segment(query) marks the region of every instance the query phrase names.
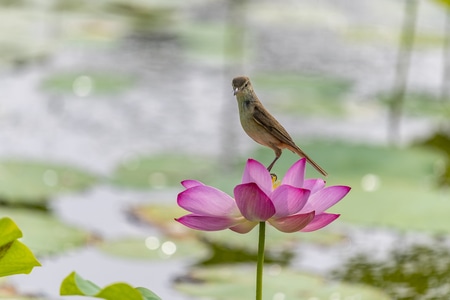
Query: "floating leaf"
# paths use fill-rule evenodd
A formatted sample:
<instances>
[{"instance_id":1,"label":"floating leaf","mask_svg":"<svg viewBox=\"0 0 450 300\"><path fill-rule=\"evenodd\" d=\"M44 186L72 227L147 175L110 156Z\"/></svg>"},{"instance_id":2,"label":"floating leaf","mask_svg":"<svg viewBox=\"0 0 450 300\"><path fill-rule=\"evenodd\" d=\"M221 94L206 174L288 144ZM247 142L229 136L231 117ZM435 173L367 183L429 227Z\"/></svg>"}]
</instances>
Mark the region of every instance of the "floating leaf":
<instances>
[{"instance_id":1,"label":"floating leaf","mask_svg":"<svg viewBox=\"0 0 450 300\"><path fill-rule=\"evenodd\" d=\"M143 205L134 207L130 213L140 221L145 223L151 226L155 226L165 234L172 237L177 237L186 238L195 234L195 231L191 230L177 222L174 219L179 217L186 213L186 211L175 204L171 205L157 204L151 204L147 205Z\"/></svg>"},{"instance_id":2,"label":"floating leaf","mask_svg":"<svg viewBox=\"0 0 450 300\"><path fill-rule=\"evenodd\" d=\"M91 237L91 234L85 231L66 225L50 214L42 211L31 211L26 209L12 208L2 208L0 211L0 217L8 216L15 220L24 233L23 242L29 246L36 255L40 255L60 252L82 245L86 244Z\"/></svg>"},{"instance_id":3,"label":"floating leaf","mask_svg":"<svg viewBox=\"0 0 450 300\"><path fill-rule=\"evenodd\" d=\"M352 83L344 78L327 76L321 76L301 75L285 73L272 74L261 74L254 77L254 85L267 95L267 103L282 112L289 114L305 114L309 115L316 114L321 115L338 116L345 115L345 110L344 99L352 87ZM301 101L298 99L309 99L306 101ZM271 98L274 102L270 104Z\"/></svg>"},{"instance_id":4,"label":"floating leaf","mask_svg":"<svg viewBox=\"0 0 450 300\"><path fill-rule=\"evenodd\" d=\"M159 260L173 257L174 258L197 258L204 257L207 252L206 247L198 241L193 239L167 239L151 236L149 237L140 239L136 238L129 238L112 241L106 241L98 244L98 248L108 254L126 258L137 259Z\"/></svg>"},{"instance_id":5,"label":"floating leaf","mask_svg":"<svg viewBox=\"0 0 450 300\"><path fill-rule=\"evenodd\" d=\"M257 230L251 231L244 240L241 235L229 230L210 232L197 231L186 227L173 220L188 213L188 212L176 205L156 204L149 204L136 207L132 210L132 214L141 221L157 227L164 233L170 236L186 238L190 236L199 236L213 242L227 245L254 249L253 248L257 244L258 236ZM330 245L342 241L345 237L340 233L325 229L325 230L308 233L291 234L287 235L277 230L270 230L270 226L267 231L267 237L268 243L267 248L272 246L279 248L294 246L296 242L301 241L315 242L325 245Z\"/></svg>"},{"instance_id":6,"label":"floating leaf","mask_svg":"<svg viewBox=\"0 0 450 300\"><path fill-rule=\"evenodd\" d=\"M67 295L77 295L93 297L111 300L121 300L125 299L130 300L160 300L162 299L149 290L141 287L135 288L125 283L115 283L107 286L102 289L90 281L84 279L75 272L71 272L63 281L60 288L60 295L64 296Z\"/></svg>"},{"instance_id":7,"label":"floating leaf","mask_svg":"<svg viewBox=\"0 0 450 300\"><path fill-rule=\"evenodd\" d=\"M317 142L306 144L301 148L307 153L314 153L314 159L319 162L325 161L324 167L330 174L327 178L327 185L335 185L344 184L352 187L352 191L347 195L346 199L333 207L334 212L341 214L340 221L367 226L379 226L407 230L418 230L432 232L446 233L450 232L450 219L446 216L450 209L450 190L436 188L433 179L438 175L436 167L444 163L445 155L419 147L403 148L397 148L329 141L325 142ZM299 157L286 150L283 154L284 159L278 161L271 171L282 177L291 164ZM273 152L266 149L259 149L253 157L259 161L265 161L270 162L273 158ZM307 177L317 177L317 172L307 166ZM330 160L330 148L333 153ZM362 210L371 213L362 214Z\"/></svg>"},{"instance_id":8,"label":"floating leaf","mask_svg":"<svg viewBox=\"0 0 450 300\"><path fill-rule=\"evenodd\" d=\"M233 61L242 57L243 53L242 49L239 47L233 47L224 52L224 41L235 40L239 38L239 33L237 33L224 27L222 22L212 21L214 22L207 21L209 22L186 23L180 32L181 36L180 36L185 46L184 50L186 54L194 58L202 57L201 59L213 62L217 62L223 60L224 56L229 60Z\"/></svg>"},{"instance_id":9,"label":"floating leaf","mask_svg":"<svg viewBox=\"0 0 450 300\"><path fill-rule=\"evenodd\" d=\"M145 222L160 229L164 233L172 237L177 244L181 254L191 256L194 252L196 258L201 259L200 264L207 265L212 264L239 263L251 261L256 261L256 246L258 242L258 231L254 230L244 236L229 230L210 232L197 231L186 227L173 220L187 213L186 211L175 205L151 204L134 208L132 212L140 221ZM276 230L270 230L270 226L267 232L267 236L266 255L267 261L276 262L282 264L287 264L292 257L292 250L300 242L313 242L325 245L331 245L342 241L345 237L341 234L327 229L311 233L302 233L286 235ZM131 252L125 244L121 247L116 245L110 245L104 248L109 252L116 252L123 247L122 252L127 256L134 255L130 252L141 253L137 249ZM209 255L205 257L205 251L200 252L195 249L206 249L207 247ZM137 245L139 249L144 249L142 241L139 241ZM153 252L152 255L158 254L158 252Z\"/></svg>"},{"instance_id":10,"label":"floating leaf","mask_svg":"<svg viewBox=\"0 0 450 300\"><path fill-rule=\"evenodd\" d=\"M44 206L49 197L59 193L78 190L87 188L93 184L96 180L95 176L86 172L71 167L41 162L33 162L8 160L0 162L0 201L17 204L20 203L35 206Z\"/></svg>"},{"instance_id":11,"label":"floating leaf","mask_svg":"<svg viewBox=\"0 0 450 300\"><path fill-rule=\"evenodd\" d=\"M263 293L267 299L345 299L386 300L390 299L386 294L374 288L337 282L329 282L320 277L301 273L290 269L284 269L277 265L266 265L264 279L264 284ZM206 297L212 300L226 300L230 299L237 300L246 300L254 298L254 288L255 266L243 265L231 266L200 268L193 269L187 276L179 279L175 286L179 290L195 298Z\"/></svg>"},{"instance_id":12,"label":"floating leaf","mask_svg":"<svg viewBox=\"0 0 450 300\"><path fill-rule=\"evenodd\" d=\"M122 163L115 171L112 182L119 185L136 188L163 188L169 186L179 185L180 181L189 178L205 178L214 173L214 164L209 160L204 158L174 155L162 155L160 156L144 156L132 158Z\"/></svg>"},{"instance_id":13,"label":"floating leaf","mask_svg":"<svg viewBox=\"0 0 450 300\"><path fill-rule=\"evenodd\" d=\"M89 93L81 93L81 96L86 96L91 93L100 94L116 94L127 90L133 85L133 79L129 76L113 72L97 73L78 71L80 72L57 73L45 79L42 84L43 88L49 91L61 93L69 93L79 95L79 91L83 90Z\"/></svg>"},{"instance_id":14,"label":"floating leaf","mask_svg":"<svg viewBox=\"0 0 450 300\"><path fill-rule=\"evenodd\" d=\"M16 239L22 237L22 233L18 226L9 218L0 218L0 277L16 274L29 274L33 268L40 265L36 258L26 245L25 245Z\"/></svg>"}]
</instances>

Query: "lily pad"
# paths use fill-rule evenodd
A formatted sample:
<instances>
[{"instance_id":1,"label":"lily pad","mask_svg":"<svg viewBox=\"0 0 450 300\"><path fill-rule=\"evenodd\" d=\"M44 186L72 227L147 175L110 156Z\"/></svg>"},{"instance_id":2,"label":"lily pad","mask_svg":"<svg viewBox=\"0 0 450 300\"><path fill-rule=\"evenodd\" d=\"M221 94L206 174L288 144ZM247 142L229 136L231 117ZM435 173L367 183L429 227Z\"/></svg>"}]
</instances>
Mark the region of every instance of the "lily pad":
<instances>
[{"instance_id":1,"label":"lily pad","mask_svg":"<svg viewBox=\"0 0 450 300\"><path fill-rule=\"evenodd\" d=\"M139 220L157 227L164 233L170 236L188 238L188 237L205 239L211 242L228 246L248 249L252 249L256 248L258 237L258 232L257 228L253 229L250 233L244 235L228 230L210 232L198 231L188 228L173 220L181 216L189 213L176 205L150 204L134 208L132 212ZM341 242L344 238L343 234L327 229L309 233L297 233L287 234L280 232L270 226L267 228L267 234L266 241L268 250L273 250L288 249L294 247L299 242L310 242L319 243L325 245L330 245Z\"/></svg>"},{"instance_id":2,"label":"lily pad","mask_svg":"<svg viewBox=\"0 0 450 300\"><path fill-rule=\"evenodd\" d=\"M212 62L219 62L223 61L224 57L229 60L237 60L243 57L243 48L238 46L232 47L226 47L226 41L241 41L239 30L225 27L223 22L201 22L184 25L180 32L181 34L181 39L185 47L184 48L188 55L195 59L199 58L203 61L208 60Z\"/></svg>"},{"instance_id":3,"label":"lily pad","mask_svg":"<svg viewBox=\"0 0 450 300\"><path fill-rule=\"evenodd\" d=\"M72 72L63 72L54 74L44 79L42 86L44 90L58 93L75 94L79 96L86 96L92 94L115 94L129 90L132 86L134 82L133 77L123 74L119 74L112 72L103 72L105 73L98 72L80 71L76 72L70 71Z\"/></svg>"},{"instance_id":4,"label":"lily pad","mask_svg":"<svg viewBox=\"0 0 450 300\"><path fill-rule=\"evenodd\" d=\"M428 92L420 91L409 91L405 96L405 100L403 106L403 110L407 115L414 116L429 116L434 118L438 117L438 116L444 120L450 118L450 102L442 99L436 95ZM389 106L393 100L392 97L392 93L381 93L377 96L380 103L386 106Z\"/></svg>"},{"instance_id":5,"label":"lily pad","mask_svg":"<svg viewBox=\"0 0 450 300\"><path fill-rule=\"evenodd\" d=\"M291 233L287 234L279 231L269 225L266 230L266 249L278 250L283 249L290 249L297 246L299 242L304 243L310 242L330 246L337 243L342 242L345 238L343 234L327 229L323 229L319 231L306 233L299 232L297 233ZM244 235L236 233L230 230L226 230L214 232L201 232L200 235L210 241L227 245L233 245L246 248L256 248L258 241L258 227L255 227L252 231Z\"/></svg>"},{"instance_id":6,"label":"lily pad","mask_svg":"<svg viewBox=\"0 0 450 300\"><path fill-rule=\"evenodd\" d=\"M0 217L9 217L15 221L24 233L23 241L37 256L63 252L70 249L86 244L93 237L90 233L67 225L58 220L57 218L46 212L16 208L2 208L0 211Z\"/></svg>"},{"instance_id":7,"label":"lily pad","mask_svg":"<svg viewBox=\"0 0 450 300\"><path fill-rule=\"evenodd\" d=\"M161 204L148 204L135 207L129 212L140 221L149 225L157 227L160 230L166 235L170 237L186 238L195 234L195 231L189 229L174 220L174 219L186 214L186 211L180 207L174 204L173 205Z\"/></svg>"},{"instance_id":8,"label":"lily pad","mask_svg":"<svg viewBox=\"0 0 450 300\"><path fill-rule=\"evenodd\" d=\"M266 94L262 101L282 113L295 114L308 114L306 115L316 114L334 116L346 115L344 103L346 94L350 91L352 84L350 81L343 78L327 76L302 75L285 73L275 74L266 74L262 73L254 77L254 85L256 89Z\"/></svg>"},{"instance_id":9,"label":"lily pad","mask_svg":"<svg viewBox=\"0 0 450 300\"><path fill-rule=\"evenodd\" d=\"M144 156L132 158L118 166L112 177L112 183L123 186L135 188L162 188L170 186L179 186L180 182L187 178L206 178L212 174L215 166L211 159L199 157L195 157L175 155L162 155L158 156Z\"/></svg>"},{"instance_id":10,"label":"lily pad","mask_svg":"<svg viewBox=\"0 0 450 300\"><path fill-rule=\"evenodd\" d=\"M302 144L302 149L320 163L330 174L327 178L327 185L347 185L352 187L351 192L329 211L342 214L338 221L368 226L380 226L394 228L402 230L417 230L441 233L448 233L450 229L450 219L446 216L446 212L450 211L450 190L438 188L433 179L438 177L439 166L444 164L444 155L430 150L418 147L406 148L394 148L378 146L352 144L339 142L320 142ZM272 170L281 177L292 163L296 161L299 157L286 151ZM259 149L255 156L259 161L270 162L273 158L273 152L266 149ZM317 177L317 172L307 165L307 178Z\"/></svg>"},{"instance_id":11,"label":"lily pad","mask_svg":"<svg viewBox=\"0 0 450 300\"><path fill-rule=\"evenodd\" d=\"M164 32L166 32L173 27L176 22L175 15L176 9L174 1L131 1L115 0L113 1L109 1L105 6L105 10L111 11L113 14L125 17L132 27L133 31L138 33L153 34Z\"/></svg>"},{"instance_id":12,"label":"lily pad","mask_svg":"<svg viewBox=\"0 0 450 300\"><path fill-rule=\"evenodd\" d=\"M338 282L331 282L317 276L302 273L289 269L285 269L275 265L274 266L266 265L264 276L263 295L268 299L351 299L355 298L369 300L386 300L391 299L381 291L360 285L354 285ZM200 268L196 268L189 272L188 275L178 281L175 285L176 289L193 297L207 297L212 300L226 300L231 299L238 300L251 299L255 297L254 284L256 267L253 265L240 265L236 266L229 266Z\"/></svg>"},{"instance_id":13,"label":"lily pad","mask_svg":"<svg viewBox=\"0 0 450 300\"><path fill-rule=\"evenodd\" d=\"M9 161L0 161L0 202L5 202L11 204L25 204L33 206L45 206L47 200L56 194L66 192L85 189L91 186L97 179L94 175L72 167L41 162L21 161L7 160Z\"/></svg>"},{"instance_id":14,"label":"lily pad","mask_svg":"<svg viewBox=\"0 0 450 300\"><path fill-rule=\"evenodd\" d=\"M154 236L140 239L138 238L132 238L110 241L106 241L99 244L98 248L108 254L121 257L135 259L158 260L172 258L193 258L197 259L205 256L208 251L200 242L193 239L171 239L161 238Z\"/></svg>"}]
</instances>

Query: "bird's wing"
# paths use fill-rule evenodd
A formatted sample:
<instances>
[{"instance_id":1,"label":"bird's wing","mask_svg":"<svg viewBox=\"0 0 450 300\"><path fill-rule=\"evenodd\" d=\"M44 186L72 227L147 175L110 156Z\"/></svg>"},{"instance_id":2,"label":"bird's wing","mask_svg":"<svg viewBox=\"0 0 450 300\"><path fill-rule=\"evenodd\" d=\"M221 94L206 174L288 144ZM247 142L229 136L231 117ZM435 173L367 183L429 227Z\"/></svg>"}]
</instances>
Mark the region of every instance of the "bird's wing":
<instances>
[{"instance_id":1,"label":"bird's wing","mask_svg":"<svg viewBox=\"0 0 450 300\"><path fill-rule=\"evenodd\" d=\"M253 116L255 121L269 132L281 142L289 146L288 149L296 153L301 157L305 157L307 161L313 165L315 169L325 176L327 176L327 172L322 168L305 153L295 144L290 136L281 124L268 112L262 107L255 106Z\"/></svg>"},{"instance_id":2,"label":"bird's wing","mask_svg":"<svg viewBox=\"0 0 450 300\"><path fill-rule=\"evenodd\" d=\"M255 121L283 143L288 145L295 146L295 144L292 139L288 133L284 128L268 111L261 107L255 106L254 110L253 115Z\"/></svg>"}]
</instances>

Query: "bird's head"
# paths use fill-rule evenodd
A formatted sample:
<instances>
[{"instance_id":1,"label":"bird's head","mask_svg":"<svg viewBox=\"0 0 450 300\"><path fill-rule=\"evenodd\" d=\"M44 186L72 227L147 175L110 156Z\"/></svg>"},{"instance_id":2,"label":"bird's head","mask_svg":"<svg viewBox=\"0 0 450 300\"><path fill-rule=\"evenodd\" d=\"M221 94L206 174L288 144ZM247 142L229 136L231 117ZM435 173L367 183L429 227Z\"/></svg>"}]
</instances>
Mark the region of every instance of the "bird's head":
<instances>
[{"instance_id":1,"label":"bird's head","mask_svg":"<svg viewBox=\"0 0 450 300\"><path fill-rule=\"evenodd\" d=\"M235 77L232 81L233 92L234 94L235 95L242 92L251 91L252 89L251 83L249 78L245 76L238 76L240 77Z\"/></svg>"}]
</instances>

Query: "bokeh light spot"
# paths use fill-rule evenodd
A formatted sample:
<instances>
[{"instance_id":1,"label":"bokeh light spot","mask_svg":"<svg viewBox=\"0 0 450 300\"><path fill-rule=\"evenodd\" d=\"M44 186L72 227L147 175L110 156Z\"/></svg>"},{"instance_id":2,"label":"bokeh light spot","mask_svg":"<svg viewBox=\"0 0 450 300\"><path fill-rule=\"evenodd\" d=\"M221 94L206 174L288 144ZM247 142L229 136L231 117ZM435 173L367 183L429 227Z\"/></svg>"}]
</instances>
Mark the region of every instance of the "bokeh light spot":
<instances>
[{"instance_id":1,"label":"bokeh light spot","mask_svg":"<svg viewBox=\"0 0 450 300\"><path fill-rule=\"evenodd\" d=\"M282 267L278 264L272 264L274 265L270 265L267 269L268 274L273 275L271 276L276 276L280 275L281 271L282 271Z\"/></svg>"},{"instance_id":2,"label":"bokeh light spot","mask_svg":"<svg viewBox=\"0 0 450 300\"><path fill-rule=\"evenodd\" d=\"M150 236L145 239L145 246L150 250L155 250L159 248L160 247L160 243L159 238L152 236Z\"/></svg>"},{"instance_id":3,"label":"bokeh light spot","mask_svg":"<svg viewBox=\"0 0 450 300\"><path fill-rule=\"evenodd\" d=\"M57 172L53 170L49 169L43 173L42 179L44 184L50 187L54 187L59 184L58 183L59 181Z\"/></svg>"},{"instance_id":4,"label":"bokeh light spot","mask_svg":"<svg viewBox=\"0 0 450 300\"><path fill-rule=\"evenodd\" d=\"M92 92L94 87L94 83L91 77L84 75L80 76L78 76L74 81L72 87L74 94L79 97L85 97L91 94Z\"/></svg>"},{"instance_id":5,"label":"bokeh light spot","mask_svg":"<svg viewBox=\"0 0 450 300\"><path fill-rule=\"evenodd\" d=\"M272 299L275 300L284 300L286 299L286 295L285 294L281 292L276 292L278 293L275 293Z\"/></svg>"},{"instance_id":6,"label":"bokeh light spot","mask_svg":"<svg viewBox=\"0 0 450 300\"><path fill-rule=\"evenodd\" d=\"M161 250L164 254L169 256L173 255L176 251L177 249L176 244L170 241L165 241L161 246Z\"/></svg>"},{"instance_id":7,"label":"bokeh light spot","mask_svg":"<svg viewBox=\"0 0 450 300\"><path fill-rule=\"evenodd\" d=\"M370 174L368 174L364 175L361 180L361 186L364 191L369 192L373 192L379 189L379 188L381 184L380 178L377 175L368 173Z\"/></svg>"}]
</instances>

